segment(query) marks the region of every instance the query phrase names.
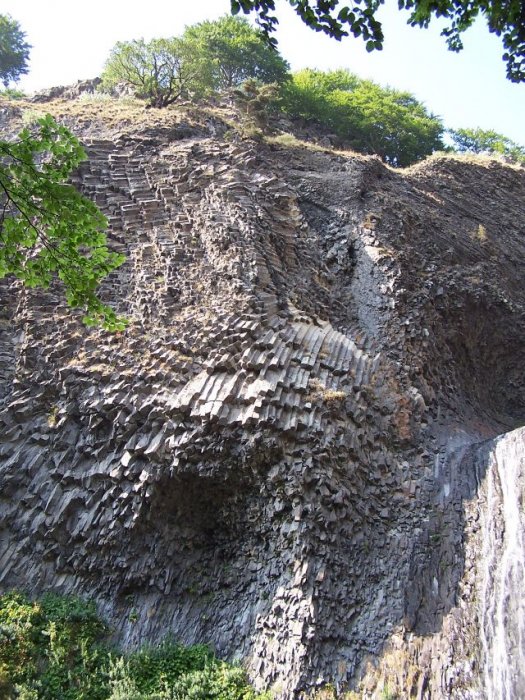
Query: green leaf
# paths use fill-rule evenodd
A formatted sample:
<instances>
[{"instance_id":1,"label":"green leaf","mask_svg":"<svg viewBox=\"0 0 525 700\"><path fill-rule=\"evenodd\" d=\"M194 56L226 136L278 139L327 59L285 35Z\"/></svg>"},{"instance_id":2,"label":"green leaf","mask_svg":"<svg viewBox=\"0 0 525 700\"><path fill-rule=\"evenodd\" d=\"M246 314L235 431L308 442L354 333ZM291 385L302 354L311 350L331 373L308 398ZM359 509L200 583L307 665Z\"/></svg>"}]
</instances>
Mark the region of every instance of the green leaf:
<instances>
[{"instance_id":1,"label":"green leaf","mask_svg":"<svg viewBox=\"0 0 525 700\"><path fill-rule=\"evenodd\" d=\"M123 263L123 257L109 251L104 231L107 226L106 218L91 201L85 198L67 182L70 173L86 156L84 149L70 132L48 115L38 120L34 133L25 128L14 142L0 141L0 194L6 203L6 214L0 227L0 276L14 275L30 287L48 287L55 276L63 282L66 299L71 306L83 308L91 320L109 329L123 323L110 308L99 301L95 294L96 288L107 274Z\"/></svg>"}]
</instances>

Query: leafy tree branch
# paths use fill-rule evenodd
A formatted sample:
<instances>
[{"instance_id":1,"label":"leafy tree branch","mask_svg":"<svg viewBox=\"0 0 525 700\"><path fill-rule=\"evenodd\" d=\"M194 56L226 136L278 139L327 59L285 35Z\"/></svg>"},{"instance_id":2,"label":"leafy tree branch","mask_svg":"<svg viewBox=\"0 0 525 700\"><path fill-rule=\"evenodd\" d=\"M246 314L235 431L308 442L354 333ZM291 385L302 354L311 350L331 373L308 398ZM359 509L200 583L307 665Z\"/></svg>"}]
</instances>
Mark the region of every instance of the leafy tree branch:
<instances>
[{"instance_id":1,"label":"leafy tree branch","mask_svg":"<svg viewBox=\"0 0 525 700\"><path fill-rule=\"evenodd\" d=\"M0 278L13 275L29 287L48 287L55 277L63 283L67 302L71 307L84 309L84 323L99 324L110 330L122 329L126 323L110 307L102 303L96 293L98 285L112 271L122 264L124 257L109 250L104 232L107 226L106 219L93 203L68 184L69 175L87 156L76 138L65 127L59 126L49 115L39 120L35 134L24 128L15 142L0 141Z\"/></svg>"},{"instance_id":2,"label":"leafy tree branch","mask_svg":"<svg viewBox=\"0 0 525 700\"><path fill-rule=\"evenodd\" d=\"M409 10L408 25L426 27L434 17L449 20L449 25L440 33L445 37L450 50L459 51L463 48L462 35L480 15L487 21L489 31L502 38L504 52L502 57L507 65L507 77L514 82L525 82L525 1L515 0L398 0L399 10ZM321 31L338 40L351 34L365 40L367 51L380 50L383 46L384 36L381 22L375 17L384 0L356 0L350 6L339 0L287 0L305 24L316 31ZM276 41L273 35L279 21L275 13L275 0L231 0L231 13L255 14L259 25L269 43L275 47Z\"/></svg>"}]
</instances>

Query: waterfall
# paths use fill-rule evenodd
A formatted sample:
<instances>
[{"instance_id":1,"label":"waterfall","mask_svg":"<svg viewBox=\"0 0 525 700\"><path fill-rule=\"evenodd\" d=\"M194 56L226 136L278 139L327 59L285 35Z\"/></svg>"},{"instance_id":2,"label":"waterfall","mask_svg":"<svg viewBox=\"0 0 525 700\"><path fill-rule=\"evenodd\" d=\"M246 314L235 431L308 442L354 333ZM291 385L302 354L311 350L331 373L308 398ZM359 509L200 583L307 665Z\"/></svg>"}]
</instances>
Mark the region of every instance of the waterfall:
<instances>
[{"instance_id":1,"label":"waterfall","mask_svg":"<svg viewBox=\"0 0 525 700\"><path fill-rule=\"evenodd\" d=\"M482 531L482 582L480 600L481 639L484 661L484 685L487 700L519 700L525 697L525 517L525 431L521 429L498 438L490 455L486 475L486 501L481 515Z\"/></svg>"}]
</instances>

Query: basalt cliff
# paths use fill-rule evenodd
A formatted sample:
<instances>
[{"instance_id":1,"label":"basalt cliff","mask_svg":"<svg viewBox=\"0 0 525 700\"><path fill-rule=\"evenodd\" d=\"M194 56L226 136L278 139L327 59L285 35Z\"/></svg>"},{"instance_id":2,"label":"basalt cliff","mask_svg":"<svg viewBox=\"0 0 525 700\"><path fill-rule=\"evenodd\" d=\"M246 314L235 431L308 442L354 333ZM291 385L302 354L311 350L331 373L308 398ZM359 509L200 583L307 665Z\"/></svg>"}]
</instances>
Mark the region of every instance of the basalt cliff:
<instances>
[{"instance_id":1,"label":"basalt cliff","mask_svg":"<svg viewBox=\"0 0 525 700\"><path fill-rule=\"evenodd\" d=\"M243 660L254 683L281 698L303 697L328 684L361 697L433 698L517 698L525 696L524 608L525 388L525 170L494 161L436 157L404 171L388 168L378 159L271 139L241 139L216 110L176 109L161 112L100 101L56 99L41 108L60 117L84 142L89 158L75 176L75 184L108 215L110 245L128 259L105 283L100 294L130 320L125 333L90 330L64 305L59 289L27 290L7 278L0 283L0 588L55 590L94 597L121 644L129 647L170 634L185 643L209 642L223 658ZM1 113L3 133L16 133L22 109L6 106Z\"/></svg>"}]
</instances>

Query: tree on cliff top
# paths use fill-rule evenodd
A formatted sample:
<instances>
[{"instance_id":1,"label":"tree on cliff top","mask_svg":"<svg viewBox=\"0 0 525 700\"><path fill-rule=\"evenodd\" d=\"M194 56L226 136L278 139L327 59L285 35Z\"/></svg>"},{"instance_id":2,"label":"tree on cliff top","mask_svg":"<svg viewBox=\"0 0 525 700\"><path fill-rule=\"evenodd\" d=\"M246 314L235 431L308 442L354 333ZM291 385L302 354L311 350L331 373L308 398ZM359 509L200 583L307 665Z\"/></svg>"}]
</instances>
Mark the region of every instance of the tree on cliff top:
<instances>
[{"instance_id":1,"label":"tree on cliff top","mask_svg":"<svg viewBox=\"0 0 525 700\"><path fill-rule=\"evenodd\" d=\"M514 82L525 81L525 2L520 0L427 0L398 0L399 9L409 10L408 25L427 28L433 16L448 19L450 24L440 33L445 37L450 50L459 51L463 48L462 33L470 27L479 14L486 19L490 31L501 37L504 49L503 59L507 65L507 77ZM382 49L384 38L382 26L375 15L385 0L356 0L350 6L339 0L288 0L304 23L316 31L321 31L338 40L350 34L365 39L367 51ZM245 14L256 13L258 23L269 42L275 46L277 41L271 36L278 22L275 12L275 0L231 0L232 13L237 14L242 10Z\"/></svg>"},{"instance_id":2,"label":"tree on cliff top","mask_svg":"<svg viewBox=\"0 0 525 700\"><path fill-rule=\"evenodd\" d=\"M468 129L448 130L452 138L454 149L460 153L465 153L497 155L503 156L515 162L521 163L525 164L525 148L507 137L492 130L484 130L478 128L474 129Z\"/></svg>"},{"instance_id":3,"label":"tree on cliff top","mask_svg":"<svg viewBox=\"0 0 525 700\"><path fill-rule=\"evenodd\" d=\"M27 64L29 56L29 51L31 47L25 40L25 34L21 29L19 24L9 16L4 15L0 15L0 78L6 89L10 82L15 82L24 74L28 72Z\"/></svg>"},{"instance_id":4,"label":"tree on cliff top","mask_svg":"<svg viewBox=\"0 0 525 700\"><path fill-rule=\"evenodd\" d=\"M289 68L288 64L276 51L271 49L260 31L255 29L244 19L227 15L215 21L207 21L187 27L182 35L182 39L189 53L199 65L199 80L202 85L219 92L240 86L244 81L253 79L263 83L279 83L286 79Z\"/></svg>"},{"instance_id":5,"label":"tree on cliff top","mask_svg":"<svg viewBox=\"0 0 525 700\"><path fill-rule=\"evenodd\" d=\"M189 90L194 81L199 68L194 60L191 60L182 40L175 38L169 39L155 39L147 43L143 39L126 42L118 42L112 50L102 73L102 88L110 90L121 82L133 87L137 97L147 100L149 105L157 108L165 107L188 95Z\"/></svg>"},{"instance_id":6,"label":"tree on cliff top","mask_svg":"<svg viewBox=\"0 0 525 700\"><path fill-rule=\"evenodd\" d=\"M207 21L186 28L181 38L155 39L148 43L143 40L116 43L102 73L102 88L109 90L120 83L126 83L134 88L136 96L147 100L150 105L156 107L165 107L184 97L201 95L214 91L222 91L237 87L244 81L252 78L264 83L279 82L285 79L289 66L276 51L271 49L264 40L261 32L255 29L244 19L226 16L216 21Z\"/></svg>"},{"instance_id":7,"label":"tree on cliff top","mask_svg":"<svg viewBox=\"0 0 525 700\"><path fill-rule=\"evenodd\" d=\"M425 106L409 93L382 87L369 80L365 80L345 70L339 70L326 72L306 69L293 74L292 79L282 87L281 107L292 116L315 120L328 127L344 141L358 151L370 154L377 154L389 164L398 167L405 167L444 147L442 141L443 125L440 119L426 110Z\"/></svg>"},{"instance_id":8,"label":"tree on cliff top","mask_svg":"<svg viewBox=\"0 0 525 700\"><path fill-rule=\"evenodd\" d=\"M48 287L56 276L60 279L64 287L68 305L85 311L84 321L88 324L99 324L111 331L123 328L124 323L109 306L102 303L96 294L96 289L103 278L123 262L124 257L109 251L104 233L107 223L105 218L95 205L67 183L70 173L86 156L78 140L66 129L48 116L38 121L36 132L25 128L14 142L0 141L0 279L12 274L29 287Z\"/></svg>"}]
</instances>

